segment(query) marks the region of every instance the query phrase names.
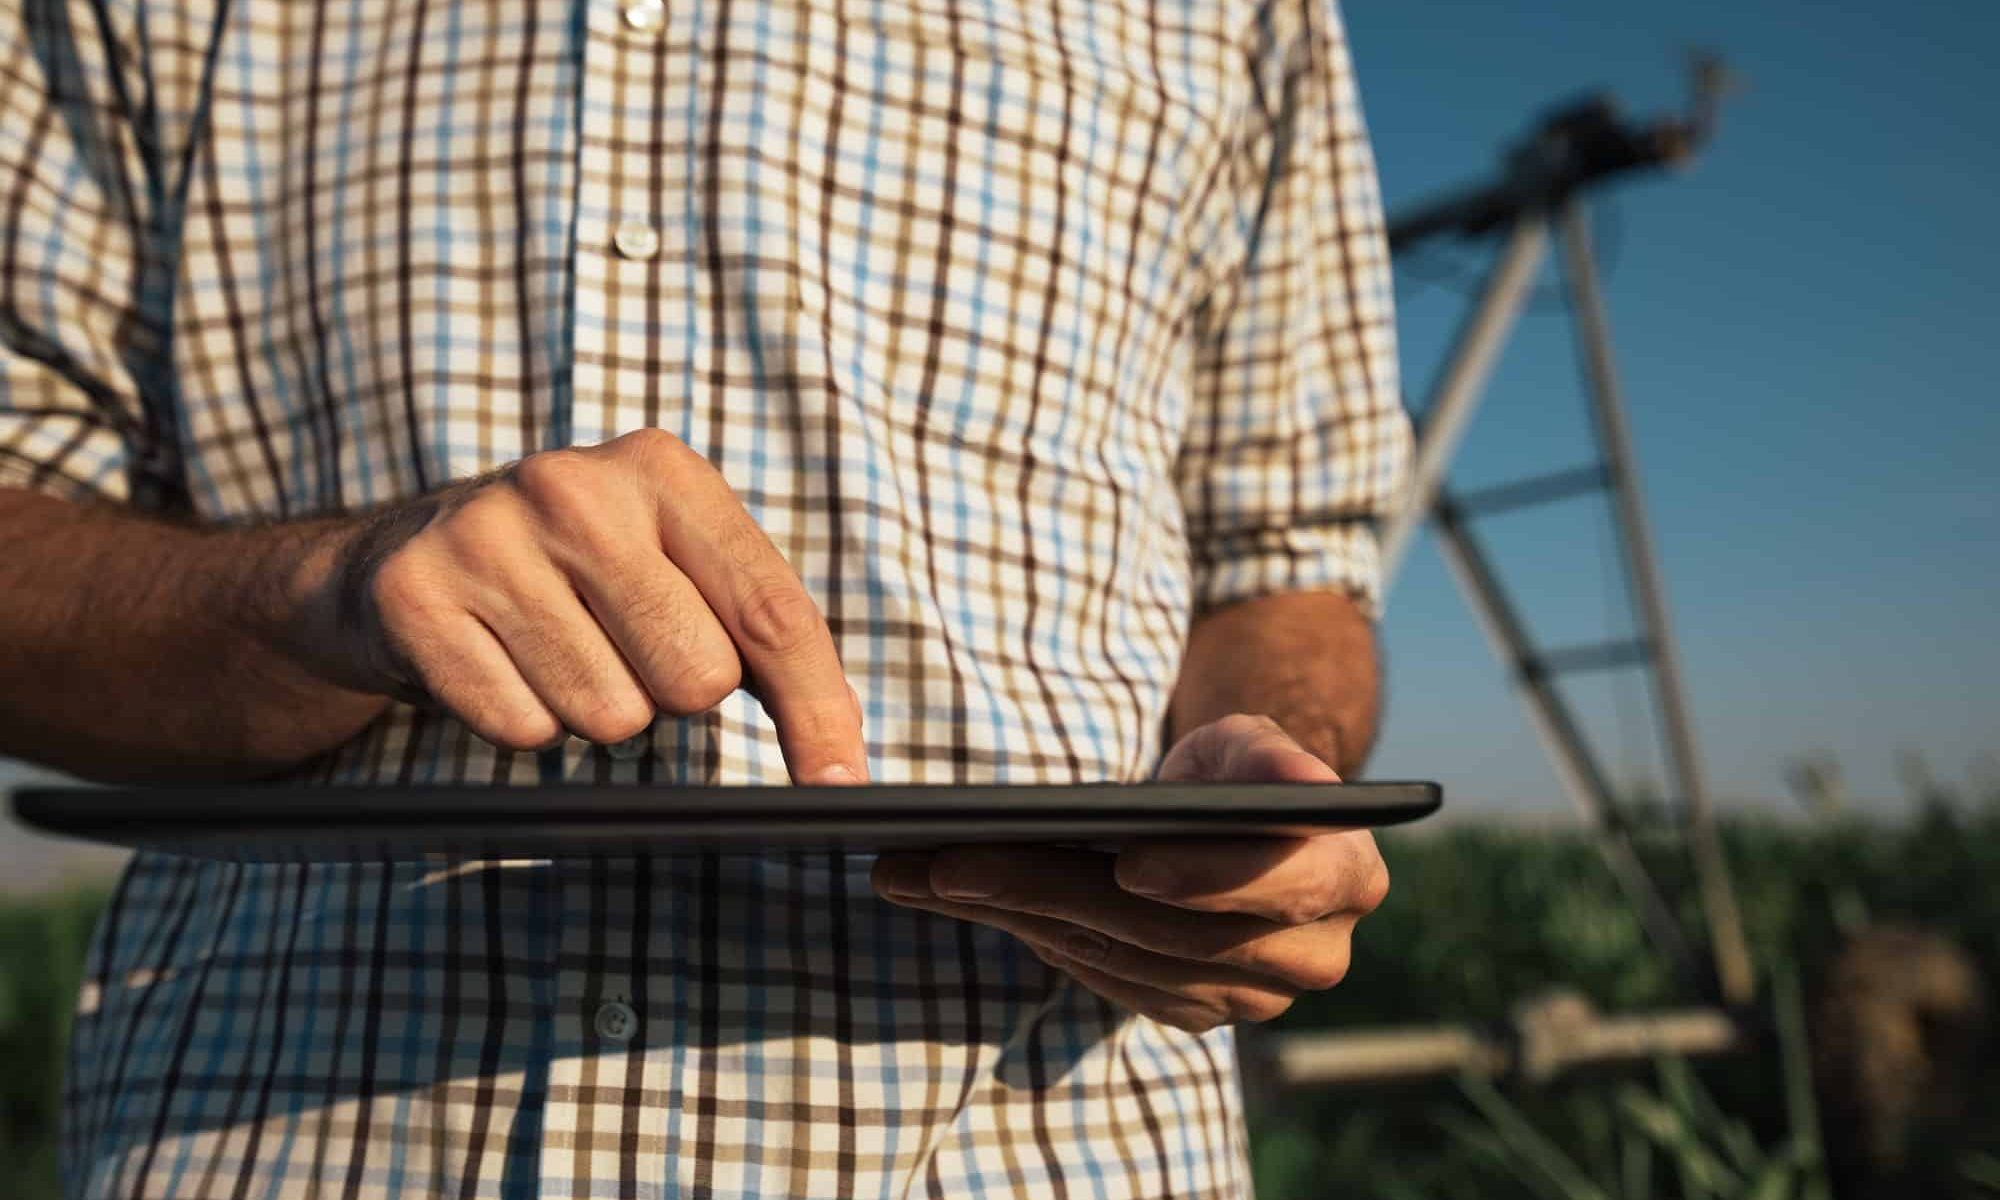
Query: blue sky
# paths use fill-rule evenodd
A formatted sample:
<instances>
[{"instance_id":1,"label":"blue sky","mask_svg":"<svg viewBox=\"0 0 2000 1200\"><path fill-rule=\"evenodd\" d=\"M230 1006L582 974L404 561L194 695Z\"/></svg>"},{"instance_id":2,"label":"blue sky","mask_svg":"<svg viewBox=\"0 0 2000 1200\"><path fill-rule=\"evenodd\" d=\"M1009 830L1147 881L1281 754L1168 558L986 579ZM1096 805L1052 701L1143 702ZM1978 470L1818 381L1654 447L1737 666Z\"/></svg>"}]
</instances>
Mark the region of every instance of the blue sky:
<instances>
[{"instance_id":1,"label":"blue sky","mask_svg":"<svg viewBox=\"0 0 2000 1200\"><path fill-rule=\"evenodd\" d=\"M1350 0L1347 22L1390 210L1487 171L1547 104L1601 86L1642 112L1679 104L1683 47L1719 48L1748 80L1725 111L1718 140L1691 172L1619 185L1602 220L1618 248L1606 295L1710 776L1725 796L1778 797L1785 760L1806 749L1834 752L1857 796L1895 796L1897 752L1919 750L1941 778L1964 780L2000 740L2000 486L1993 291L2000 285L2000 157L1991 128L2000 100L1989 57L2000 41L2000 5L1930 1L1892 6L1798 0L1495 4ZM1387 623L1392 707L1372 774L1443 777L1461 808L1560 806L1559 792L1524 719L1427 538L1398 582ZM1530 315L1507 354L1453 474L1466 487L1583 462L1588 434L1564 317L1553 309ZM1489 521L1492 546L1536 630L1550 642L1586 642L1618 629L1606 596L1602 512L1587 502ZM1402 272L1398 285L1407 389L1421 397L1462 307L1461 294ZM1618 772L1644 774L1651 760L1639 679L1592 678L1577 694Z\"/></svg>"}]
</instances>

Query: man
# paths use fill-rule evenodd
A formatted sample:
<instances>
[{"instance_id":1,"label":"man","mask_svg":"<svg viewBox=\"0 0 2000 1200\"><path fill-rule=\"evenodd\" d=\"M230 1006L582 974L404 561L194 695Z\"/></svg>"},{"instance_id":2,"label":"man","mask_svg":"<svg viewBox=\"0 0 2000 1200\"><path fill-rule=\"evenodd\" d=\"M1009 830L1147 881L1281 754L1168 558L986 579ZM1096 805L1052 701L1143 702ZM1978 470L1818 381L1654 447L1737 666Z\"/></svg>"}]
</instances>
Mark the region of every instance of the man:
<instances>
[{"instance_id":1,"label":"man","mask_svg":"<svg viewBox=\"0 0 2000 1200\"><path fill-rule=\"evenodd\" d=\"M1054 4L727 0L5 0L0 15L0 750L103 779L703 783L1326 779L1360 764L1375 724L1373 520L1397 491L1406 457L1374 176L1332 0ZM1249 1189L1228 1023L1268 1018L1345 971L1351 929L1388 886L1371 839L1363 832L1309 840L1057 850L342 866L235 866L142 855L120 881L87 964L66 1099L72 1196L1238 1196Z\"/></svg>"}]
</instances>

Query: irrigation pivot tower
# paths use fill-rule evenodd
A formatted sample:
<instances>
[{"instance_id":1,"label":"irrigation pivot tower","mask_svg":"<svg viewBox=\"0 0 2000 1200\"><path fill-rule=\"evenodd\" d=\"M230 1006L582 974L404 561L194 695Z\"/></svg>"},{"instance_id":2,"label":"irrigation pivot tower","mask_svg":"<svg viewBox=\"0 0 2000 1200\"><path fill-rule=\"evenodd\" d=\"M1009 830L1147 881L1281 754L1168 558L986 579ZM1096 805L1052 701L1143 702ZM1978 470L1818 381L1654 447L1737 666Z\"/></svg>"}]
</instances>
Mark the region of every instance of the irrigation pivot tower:
<instances>
[{"instance_id":1,"label":"irrigation pivot tower","mask_svg":"<svg viewBox=\"0 0 2000 1200\"><path fill-rule=\"evenodd\" d=\"M1718 59L1701 57L1693 63L1693 99L1686 114L1632 122L1606 96L1592 96L1556 110L1507 155L1498 178L1451 194L1390 220L1389 243L1397 254L1438 239L1499 240L1500 247L1451 347L1419 421L1416 461L1406 504L1382 529L1385 579L1392 580L1421 521L1431 520L1441 553L1494 650L1516 680L1537 734L1655 944L1693 989L1734 1008L1750 1001L1755 983L1684 693L1662 581L1637 480L1634 450L1618 381L1584 196L1589 189L1634 172L1687 162L1708 138L1728 78ZM1560 252L1562 291L1579 347L1597 454L1590 463L1467 494L1454 494L1445 481L1450 463L1554 239ZM1537 648L1475 531L1476 518L1593 493L1608 494L1633 614L1633 638L1554 650ZM1708 933L1709 964L1701 962L1635 851L1623 809L1598 758L1556 684L1563 673L1634 668L1649 673L1673 792L1678 797Z\"/></svg>"}]
</instances>

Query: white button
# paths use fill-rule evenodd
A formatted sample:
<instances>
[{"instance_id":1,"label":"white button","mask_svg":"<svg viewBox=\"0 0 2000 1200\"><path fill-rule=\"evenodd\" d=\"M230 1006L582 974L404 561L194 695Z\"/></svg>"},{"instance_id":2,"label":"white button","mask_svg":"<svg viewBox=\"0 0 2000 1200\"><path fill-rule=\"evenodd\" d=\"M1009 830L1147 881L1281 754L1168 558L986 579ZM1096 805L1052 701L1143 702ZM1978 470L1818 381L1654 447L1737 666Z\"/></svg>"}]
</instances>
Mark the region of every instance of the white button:
<instances>
[{"instance_id":1,"label":"white button","mask_svg":"<svg viewBox=\"0 0 2000 1200\"><path fill-rule=\"evenodd\" d=\"M650 259L658 253L660 246L659 236L655 229L641 222L627 221L619 224L614 231L613 244L618 254L624 258L638 260Z\"/></svg>"},{"instance_id":2,"label":"white button","mask_svg":"<svg viewBox=\"0 0 2000 1200\"><path fill-rule=\"evenodd\" d=\"M658 33L666 23L666 8L664 0L632 0L623 8L623 18L628 27L640 33Z\"/></svg>"},{"instance_id":3,"label":"white button","mask_svg":"<svg viewBox=\"0 0 2000 1200\"><path fill-rule=\"evenodd\" d=\"M637 1032L638 1020L636 1013L630 1006L620 1001L612 1001L601 1006L595 1014L594 1027L599 1036L607 1040L619 1042L629 1041Z\"/></svg>"},{"instance_id":4,"label":"white button","mask_svg":"<svg viewBox=\"0 0 2000 1200\"><path fill-rule=\"evenodd\" d=\"M614 760L629 761L643 757L650 750L651 738L651 730L645 730L628 738L605 746L606 753Z\"/></svg>"}]
</instances>

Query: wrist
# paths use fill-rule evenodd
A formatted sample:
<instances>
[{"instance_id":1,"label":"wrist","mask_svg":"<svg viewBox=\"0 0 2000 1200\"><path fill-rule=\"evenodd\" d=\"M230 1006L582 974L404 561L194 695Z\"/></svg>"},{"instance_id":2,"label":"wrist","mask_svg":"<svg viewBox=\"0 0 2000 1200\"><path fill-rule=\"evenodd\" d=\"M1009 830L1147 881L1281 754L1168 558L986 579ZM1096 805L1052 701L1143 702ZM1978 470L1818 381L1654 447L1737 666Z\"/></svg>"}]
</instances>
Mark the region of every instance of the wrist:
<instances>
[{"instance_id":1,"label":"wrist","mask_svg":"<svg viewBox=\"0 0 2000 1200\"><path fill-rule=\"evenodd\" d=\"M1208 613L1193 626L1170 708L1169 732L1175 740L1211 721L1236 712L1271 717L1302 746L1346 776L1359 772L1372 740L1379 692L1378 662L1373 628L1347 596L1328 592L1294 592L1255 598Z\"/></svg>"},{"instance_id":2,"label":"wrist","mask_svg":"<svg viewBox=\"0 0 2000 1200\"><path fill-rule=\"evenodd\" d=\"M362 522L350 518L302 522L247 532L260 542L242 555L247 577L237 589L232 615L247 654L236 670L242 677L256 679L269 701L247 714L242 757L274 771L283 771L350 738L382 714L390 699L345 666L347 640L333 617L332 597L337 594L344 565Z\"/></svg>"},{"instance_id":3,"label":"wrist","mask_svg":"<svg viewBox=\"0 0 2000 1200\"><path fill-rule=\"evenodd\" d=\"M301 675L349 686L332 667L338 640L337 602L351 549L363 522L350 518L278 524L240 532L241 544L233 549L238 568L216 574L231 591L220 602L234 633L265 654L297 669Z\"/></svg>"}]
</instances>

